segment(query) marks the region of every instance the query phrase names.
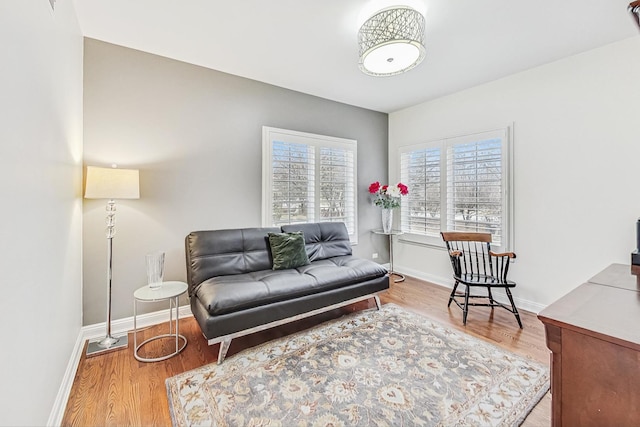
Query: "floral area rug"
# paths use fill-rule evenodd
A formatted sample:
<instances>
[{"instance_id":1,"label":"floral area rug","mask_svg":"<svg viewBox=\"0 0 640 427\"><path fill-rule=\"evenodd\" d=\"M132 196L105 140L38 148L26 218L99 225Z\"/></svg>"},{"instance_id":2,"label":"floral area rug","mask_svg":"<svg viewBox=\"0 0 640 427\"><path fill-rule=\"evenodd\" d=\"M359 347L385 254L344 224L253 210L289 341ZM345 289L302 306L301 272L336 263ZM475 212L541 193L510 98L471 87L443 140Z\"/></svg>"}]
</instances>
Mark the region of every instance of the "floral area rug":
<instances>
[{"instance_id":1,"label":"floral area rug","mask_svg":"<svg viewBox=\"0 0 640 427\"><path fill-rule=\"evenodd\" d=\"M225 360L221 365L212 364L166 379L170 410L174 426L414 426L511 426L520 424L549 388L549 371L545 366L441 325L388 303L382 309L353 313L310 329L248 349Z\"/></svg>"}]
</instances>

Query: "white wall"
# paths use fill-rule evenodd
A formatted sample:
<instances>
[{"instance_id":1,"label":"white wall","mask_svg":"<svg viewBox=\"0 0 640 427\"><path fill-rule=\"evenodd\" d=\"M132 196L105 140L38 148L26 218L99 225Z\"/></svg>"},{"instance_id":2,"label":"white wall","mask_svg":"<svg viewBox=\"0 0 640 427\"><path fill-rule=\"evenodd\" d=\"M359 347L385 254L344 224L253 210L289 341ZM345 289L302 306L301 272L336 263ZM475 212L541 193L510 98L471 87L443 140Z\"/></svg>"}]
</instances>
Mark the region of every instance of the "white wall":
<instances>
[{"instance_id":1,"label":"white wall","mask_svg":"<svg viewBox=\"0 0 640 427\"><path fill-rule=\"evenodd\" d=\"M390 114L390 177L398 177L398 149L403 146L466 133L485 130L514 123L515 225L515 250L519 258L511 271L511 278L519 282L514 295L523 305L535 310L547 305L580 284L611 263L630 263L630 253L635 247L635 223L640 213L640 79L640 37L635 37L561 60L458 93ZM400 242L394 246L396 269L445 283L450 283L450 266L445 251Z\"/></svg>"},{"instance_id":2,"label":"white wall","mask_svg":"<svg viewBox=\"0 0 640 427\"><path fill-rule=\"evenodd\" d=\"M71 0L58 0L54 14L47 0L3 0L0 4L0 32L2 59L0 70L0 193L2 207L0 211L0 279L3 303L0 312L0 334L2 341L0 355L0 425L46 425L81 326L81 230L82 74L82 39Z\"/></svg>"}]
</instances>

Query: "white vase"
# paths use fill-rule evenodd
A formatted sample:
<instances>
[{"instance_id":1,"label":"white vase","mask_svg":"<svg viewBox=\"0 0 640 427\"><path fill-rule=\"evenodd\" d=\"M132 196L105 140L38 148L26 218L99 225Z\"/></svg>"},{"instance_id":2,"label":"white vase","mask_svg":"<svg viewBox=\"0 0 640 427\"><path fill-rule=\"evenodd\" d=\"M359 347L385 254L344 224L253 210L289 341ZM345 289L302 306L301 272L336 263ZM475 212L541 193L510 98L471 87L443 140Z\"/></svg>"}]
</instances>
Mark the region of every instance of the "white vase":
<instances>
[{"instance_id":1,"label":"white vase","mask_svg":"<svg viewBox=\"0 0 640 427\"><path fill-rule=\"evenodd\" d=\"M382 228L384 233L390 233L392 229L393 221L393 209L384 208L381 210Z\"/></svg>"}]
</instances>

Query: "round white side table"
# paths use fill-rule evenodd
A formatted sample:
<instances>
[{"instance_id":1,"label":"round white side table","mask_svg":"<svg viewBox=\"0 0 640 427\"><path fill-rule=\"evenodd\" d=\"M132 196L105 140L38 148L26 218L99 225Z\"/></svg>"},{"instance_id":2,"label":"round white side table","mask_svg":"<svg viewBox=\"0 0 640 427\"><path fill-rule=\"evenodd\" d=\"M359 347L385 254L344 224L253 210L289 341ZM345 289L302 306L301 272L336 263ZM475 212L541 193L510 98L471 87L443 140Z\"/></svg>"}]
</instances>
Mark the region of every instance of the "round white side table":
<instances>
[{"instance_id":1,"label":"round white side table","mask_svg":"<svg viewBox=\"0 0 640 427\"><path fill-rule=\"evenodd\" d=\"M402 235L405 232L398 230L392 230L387 233L380 229L371 231L375 234L388 236L389 240L389 251L390 261L389 276L396 276L399 278L394 280L394 283L404 282L405 276L401 274L394 271L393 250L393 244L394 236Z\"/></svg>"},{"instance_id":2,"label":"round white side table","mask_svg":"<svg viewBox=\"0 0 640 427\"><path fill-rule=\"evenodd\" d=\"M168 281L163 283L159 289L151 289L148 285L137 289L134 293L134 355L137 360L144 362L153 362L165 360L178 354L186 347L187 341L185 337L179 334L179 319L178 304L179 296L185 293L188 287L186 283L178 281ZM170 316L169 325L169 333L152 337L144 341L138 345L137 340L137 306L138 302L149 302L164 301L169 300L169 312ZM146 358L139 355L138 352L140 348L149 342L165 338L175 338L175 351L167 355L151 358ZM175 311L175 329L173 326L173 319ZM180 340L182 340L182 344L180 347Z\"/></svg>"}]
</instances>

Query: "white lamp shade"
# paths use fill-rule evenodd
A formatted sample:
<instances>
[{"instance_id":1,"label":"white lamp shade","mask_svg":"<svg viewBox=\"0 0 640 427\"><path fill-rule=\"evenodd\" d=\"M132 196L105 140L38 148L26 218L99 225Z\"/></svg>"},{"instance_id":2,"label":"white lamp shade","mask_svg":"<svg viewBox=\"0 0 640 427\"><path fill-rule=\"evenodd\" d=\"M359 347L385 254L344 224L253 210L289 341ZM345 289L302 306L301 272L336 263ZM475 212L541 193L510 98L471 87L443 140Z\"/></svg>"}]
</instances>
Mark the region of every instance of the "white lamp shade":
<instances>
[{"instance_id":1,"label":"white lamp shade","mask_svg":"<svg viewBox=\"0 0 640 427\"><path fill-rule=\"evenodd\" d=\"M87 170L85 192L85 198L90 199L139 199L139 171L135 169L104 168L98 167L88 166Z\"/></svg>"}]
</instances>

